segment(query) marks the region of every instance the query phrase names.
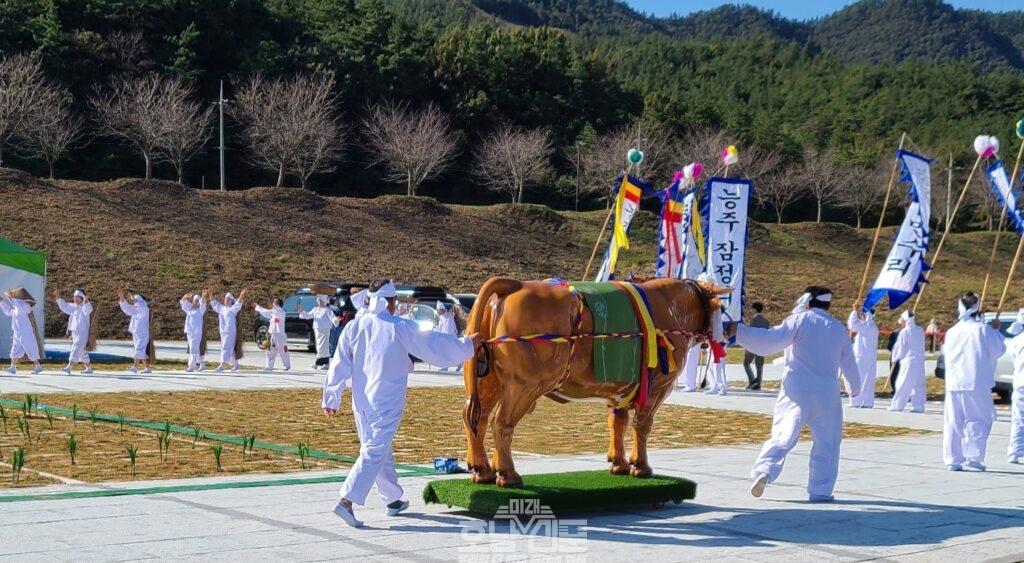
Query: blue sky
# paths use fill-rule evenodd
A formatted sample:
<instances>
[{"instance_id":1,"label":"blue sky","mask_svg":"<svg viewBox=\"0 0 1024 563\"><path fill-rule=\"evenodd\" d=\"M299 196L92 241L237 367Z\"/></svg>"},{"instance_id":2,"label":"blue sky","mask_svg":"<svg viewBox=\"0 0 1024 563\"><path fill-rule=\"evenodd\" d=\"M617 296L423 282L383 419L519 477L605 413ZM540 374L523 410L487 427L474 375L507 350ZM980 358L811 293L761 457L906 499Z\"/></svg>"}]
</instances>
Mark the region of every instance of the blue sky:
<instances>
[{"instance_id":1,"label":"blue sky","mask_svg":"<svg viewBox=\"0 0 1024 563\"><path fill-rule=\"evenodd\" d=\"M749 0L743 1L713 0L626 0L627 4L638 10L660 16L668 16L674 12L683 15L696 11L708 10L726 4L743 3L773 10L786 18L804 20L832 14L856 0ZM946 0L947 3L959 8L980 9L991 11L1007 11L1024 10L1024 0L998 0L994 1L974 0Z\"/></svg>"}]
</instances>

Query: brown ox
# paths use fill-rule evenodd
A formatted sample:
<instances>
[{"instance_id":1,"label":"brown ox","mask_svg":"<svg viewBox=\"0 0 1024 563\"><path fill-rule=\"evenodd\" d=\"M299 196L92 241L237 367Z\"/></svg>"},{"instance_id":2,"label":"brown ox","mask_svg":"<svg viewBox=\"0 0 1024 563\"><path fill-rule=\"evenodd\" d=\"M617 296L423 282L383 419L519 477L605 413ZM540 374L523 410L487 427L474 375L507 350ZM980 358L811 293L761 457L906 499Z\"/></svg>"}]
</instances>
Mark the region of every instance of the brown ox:
<instances>
[{"instance_id":1,"label":"brown ox","mask_svg":"<svg viewBox=\"0 0 1024 563\"><path fill-rule=\"evenodd\" d=\"M592 399L602 400L610 407L619 406L629 393L633 384L622 382L599 382L595 380L593 361L593 340L585 338L577 340L568 378L555 392L569 360L570 344L508 342L487 345L463 366L468 397L464 411L464 420L468 441L467 461L475 482L509 487L521 485L522 479L515 470L511 452L511 444L515 427L543 395L558 401ZM522 281L496 277L488 280L480 290L467 325L466 333L480 332L485 340L501 335L522 336L542 334L570 335L575 332L574 321L577 311L577 298L565 287L542 281ZM610 441L608 452L611 473L644 477L652 475L647 456L647 441L656 411L673 389L689 348L696 340L694 336L666 334L674 347L676 373L664 375L656 367L647 404L642 407L612 408L609 415ZM668 279L658 279L638 284L649 300L655 325L658 329L702 334L709 330L712 307L718 307L714 294L729 291L714 287L701 287L697 283ZM634 410L632 451L627 462L624 445L624 434L629 418L629 409ZM487 424L492 417L495 448L492 463L488 462L484 442ZM591 313L585 309L580 334L592 334L594 325Z\"/></svg>"}]
</instances>

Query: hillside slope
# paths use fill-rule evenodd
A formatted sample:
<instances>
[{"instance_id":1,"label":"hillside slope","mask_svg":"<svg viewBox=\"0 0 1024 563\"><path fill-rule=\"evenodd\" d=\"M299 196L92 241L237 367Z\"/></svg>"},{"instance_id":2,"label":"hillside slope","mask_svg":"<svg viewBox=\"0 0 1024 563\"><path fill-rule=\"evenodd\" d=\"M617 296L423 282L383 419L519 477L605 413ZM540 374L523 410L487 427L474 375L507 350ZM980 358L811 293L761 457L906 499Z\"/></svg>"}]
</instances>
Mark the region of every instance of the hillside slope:
<instances>
[{"instance_id":1,"label":"hillside slope","mask_svg":"<svg viewBox=\"0 0 1024 563\"><path fill-rule=\"evenodd\" d=\"M182 294L211 286L217 293L249 287L261 301L317 279L366 282L389 275L404 283L441 284L453 292L475 292L490 275L503 275L533 279L557 276L575 279L581 277L605 212L561 213L539 206L447 206L429 199L388 196L375 199L325 198L297 189L262 188L227 192L193 190L168 182L127 179L108 183L46 182L17 171L0 170L0 192L5 202L0 235L49 255L49 285L67 294L77 286L92 292L103 337L126 338L127 320L115 306L119 286L143 292L154 302L155 334L163 338L180 338L182 315L176 304ZM842 225L809 223L765 226L754 223L750 232L748 299L766 301L771 319L783 318L804 286L815 282L830 285L837 293L837 313L844 318L859 282L871 234ZM979 289L993 236L988 232L952 236L919 312L923 320L936 315L948 327L954 317L953 295L965 289ZM622 255L620 271L650 274L653 268L656 220L652 213L640 212L631 231L632 249ZM994 275L1001 286L1014 242L1006 235ZM64 319L50 303L46 331L51 336L63 335ZM1024 291L1010 293L1013 307L1024 302ZM880 244L875 272L889 244ZM253 313L246 311L241 327L250 327ZM882 323L888 325L893 317L883 316Z\"/></svg>"}]
</instances>

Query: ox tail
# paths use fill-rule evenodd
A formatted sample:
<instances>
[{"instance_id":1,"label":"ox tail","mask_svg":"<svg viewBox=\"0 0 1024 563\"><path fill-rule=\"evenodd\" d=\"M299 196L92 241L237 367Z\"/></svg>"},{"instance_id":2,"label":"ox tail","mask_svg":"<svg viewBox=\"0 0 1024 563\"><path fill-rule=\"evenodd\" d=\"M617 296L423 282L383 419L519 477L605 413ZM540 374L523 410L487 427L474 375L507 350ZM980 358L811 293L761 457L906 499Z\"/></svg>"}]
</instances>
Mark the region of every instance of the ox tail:
<instances>
[{"instance_id":1,"label":"ox tail","mask_svg":"<svg viewBox=\"0 0 1024 563\"><path fill-rule=\"evenodd\" d=\"M476 437L478 425L481 415L481 409L478 392L478 378L487 374L490 368L490 344L485 343L494 336L491 332L491 323L485 323L485 315L492 296L502 298L522 288L523 282L509 278L494 277L486 281L478 293L477 298L470 313L465 332L469 335L478 331L484 344L476 351L476 356L464 369L464 378L465 388L468 395L464 411L464 422L472 434Z\"/></svg>"}]
</instances>

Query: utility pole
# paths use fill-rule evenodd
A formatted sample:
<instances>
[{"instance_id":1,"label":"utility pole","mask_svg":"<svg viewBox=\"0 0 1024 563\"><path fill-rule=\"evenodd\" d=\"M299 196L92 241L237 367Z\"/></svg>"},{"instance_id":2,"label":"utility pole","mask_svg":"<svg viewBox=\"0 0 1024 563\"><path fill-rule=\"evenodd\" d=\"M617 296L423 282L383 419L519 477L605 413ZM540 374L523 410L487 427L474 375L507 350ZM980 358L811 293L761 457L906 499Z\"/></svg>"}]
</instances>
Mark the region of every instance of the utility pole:
<instances>
[{"instance_id":1,"label":"utility pole","mask_svg":"<svg viewBox=\"0 0 1024 563\"><path fill-rule=\"evenodd\" d=\"M219 110L219 160L220 182L220 191L226 191L225 180L225 150L224 127L224 105L227 101L224 97L223 84L223 80L220 80L220 84L219 97L217 103Z\"/></svg>"},{"instance_id":2,"label":"utility pole","mask_svg":"<svg viewBox=\"0 0 1024 563\"><path fill-rule=\"evenodd\" d=\"M581 159L581 145L578 140L576 143L577 152L576 171L576 182L575 205L575 211L579 212L578 209L580 186L580 169L582 164Z\"/></svg>"},{"instance_id":3,"label":"utility pole","mask_svg":"<svg viewBox=\"0 0 1024 563\"><path fill-rule=\"evenodd\" d=\"M947 186L945 218L945 230L949 231L951 223L951 219L950 215L951 211L952 184L953 168L953 155L951 151L949 161L947 179Z\"/></svg>"}]
</instances>

